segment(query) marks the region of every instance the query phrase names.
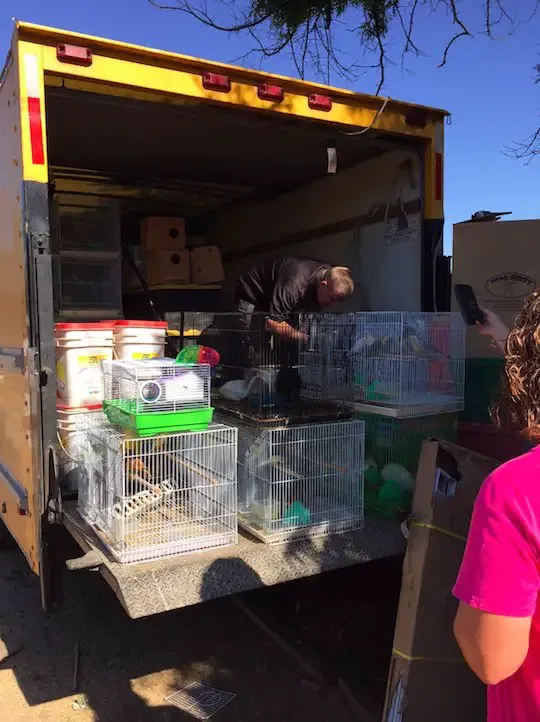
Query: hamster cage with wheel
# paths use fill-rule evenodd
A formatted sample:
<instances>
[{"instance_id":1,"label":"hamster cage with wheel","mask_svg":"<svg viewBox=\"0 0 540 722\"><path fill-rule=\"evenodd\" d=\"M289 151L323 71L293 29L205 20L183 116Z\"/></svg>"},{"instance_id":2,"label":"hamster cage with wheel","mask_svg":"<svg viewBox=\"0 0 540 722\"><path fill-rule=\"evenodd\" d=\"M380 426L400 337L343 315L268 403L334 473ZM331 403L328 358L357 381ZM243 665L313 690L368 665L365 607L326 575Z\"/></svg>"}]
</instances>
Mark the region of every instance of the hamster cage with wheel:
<instances>
[{"instance_id":1,"label":"hamster cage with wheel","mask_svg":"<svg viewBox=\"0 0 540 722\"><path fill-rule=\"evenodd\" d=\"M169 359L140 361L103 361L104 389L103 409L111 423L130 430L142 436L179 431L194 431L207 428L212 419L213 410L210 404L210 366L203 364L178 364Z\"/></svg>"}]
</instances>

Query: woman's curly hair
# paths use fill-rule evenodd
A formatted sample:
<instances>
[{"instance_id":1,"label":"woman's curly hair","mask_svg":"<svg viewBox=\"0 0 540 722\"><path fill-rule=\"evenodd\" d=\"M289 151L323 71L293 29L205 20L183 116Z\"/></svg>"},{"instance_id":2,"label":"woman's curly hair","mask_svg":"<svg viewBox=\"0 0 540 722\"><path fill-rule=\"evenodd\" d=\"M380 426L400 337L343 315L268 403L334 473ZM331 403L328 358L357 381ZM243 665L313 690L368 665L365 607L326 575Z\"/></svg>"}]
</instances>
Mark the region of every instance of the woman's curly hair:
<instances>
[{"instance_id":1,"label":"woman's curly hair","mask_svg":"<svg viewBox=\"0 0 540 722\"><path fill-rule=\"evenodd\" d=\"M505 362L505 392L500 401L493 409L494 420L501 426L521 431L529 439L540 442L540 290L536 290L527 298L510 332L506 343Z\"/></svg>"}]
</instances>

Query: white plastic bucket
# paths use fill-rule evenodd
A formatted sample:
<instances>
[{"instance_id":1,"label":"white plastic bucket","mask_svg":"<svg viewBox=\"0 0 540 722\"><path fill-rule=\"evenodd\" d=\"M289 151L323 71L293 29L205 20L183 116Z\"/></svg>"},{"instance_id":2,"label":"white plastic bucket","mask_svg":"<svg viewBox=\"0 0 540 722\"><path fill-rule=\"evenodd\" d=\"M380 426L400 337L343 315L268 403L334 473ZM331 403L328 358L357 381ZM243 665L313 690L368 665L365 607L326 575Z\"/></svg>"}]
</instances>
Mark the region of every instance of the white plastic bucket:
<instances>
[{"instance_id":1,"label":"white plastic bucket","mask_svg":"<svg viewBox=\"0 0 540 722\"><path fill-rule=\"evenodd\" d=\"M114 355L118 360L135 361L163 358L165 354L166 337L168 325L164 322L142 321L115 321L114 326Z\"/></svg>"},{"instance_id":2,"label":"white plastic bucket","mask_svg":"<svg viewBox=\"0 0 540 722\"><path fill-rule=\"evenodd\" d=\"M103 386L102 361L113 360L113 323L101 323L60 323L55 326L57 387L57 399L61 405L72 408L94 406L103 402Z\"/></svg>"},{"instance_id":3,"label":"white plastic bucket","mask_svg":"<svg viewBox=\"0 0 540 722\"><path fill-rule=\"evenodd\" d=\"M77 491L79 487L79 473L84 462L84 452L83 445L86 439L85 430L95 427L104 422L104 415L100 405L90 407L70 408L62 406L57 407L57 428L62 448L59 464L64 486L67 490Z\"/></svg>"}]
</instances>

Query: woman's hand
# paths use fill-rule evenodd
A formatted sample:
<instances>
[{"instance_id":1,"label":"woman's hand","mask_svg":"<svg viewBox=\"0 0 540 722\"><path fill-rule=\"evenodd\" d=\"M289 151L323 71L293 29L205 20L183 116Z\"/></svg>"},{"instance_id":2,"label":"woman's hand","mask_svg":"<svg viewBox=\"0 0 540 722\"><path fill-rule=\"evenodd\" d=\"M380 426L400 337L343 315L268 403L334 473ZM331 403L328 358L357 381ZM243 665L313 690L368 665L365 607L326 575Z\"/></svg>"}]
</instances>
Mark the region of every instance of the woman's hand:
<instances>
[{"instance_id":1,"label":"woman's hand","mask_svg":"<svg viewBox=\"0 0 540 722\"><path fill-rule=\"evenodd\" d=\"M506 326L496 313L490 310L481 307L485 319L483 324L477 323L478 330L481 335L490 337L497 346L504 352L509 331Z\"/></svg>"}]
</instances>

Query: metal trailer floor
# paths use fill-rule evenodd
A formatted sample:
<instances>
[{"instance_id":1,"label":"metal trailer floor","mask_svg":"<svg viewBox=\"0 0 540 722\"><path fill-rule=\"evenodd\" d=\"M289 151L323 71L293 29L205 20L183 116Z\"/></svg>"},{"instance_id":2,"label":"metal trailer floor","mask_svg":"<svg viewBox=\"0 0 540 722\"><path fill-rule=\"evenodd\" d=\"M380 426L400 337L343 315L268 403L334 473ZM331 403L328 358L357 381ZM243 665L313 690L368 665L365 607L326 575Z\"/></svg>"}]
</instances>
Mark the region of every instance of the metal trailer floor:
<instances>
[{"instance_id":1,"label":"metal trailer floor","mask_svg":"<svg viewBox=\"0 0 540 722\"><path fill-rule=\"evenodd\" d=\"M94 552L100 557L99 571L113 590L131 618L138 618L193 605L213 599L294 580L345 567L403 553L406 545L398 523L366 519L364 530L278 545L266 545L242 533L236 546L169 558L164 560L130 564L120 564L114 560L94 531L81 517L76 508L76 501L64 504L64 525L85 553Z\"/></svg>"}]
</instances>

